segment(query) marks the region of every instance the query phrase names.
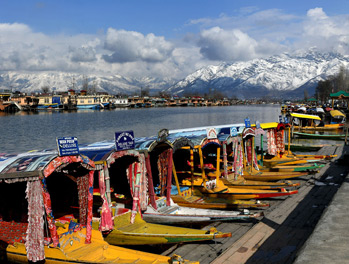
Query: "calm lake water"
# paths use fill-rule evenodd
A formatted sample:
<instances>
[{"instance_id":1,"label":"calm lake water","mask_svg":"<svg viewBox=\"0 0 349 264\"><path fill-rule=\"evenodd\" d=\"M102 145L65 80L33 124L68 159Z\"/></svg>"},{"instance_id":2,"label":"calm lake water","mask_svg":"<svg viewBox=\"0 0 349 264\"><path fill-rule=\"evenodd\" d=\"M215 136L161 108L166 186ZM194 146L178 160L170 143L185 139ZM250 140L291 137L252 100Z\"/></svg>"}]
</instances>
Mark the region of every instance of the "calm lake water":
<instances>
[{"instance_id":1,"label":"calm lake water","mask_svg":"<svg viewBox=\"0 0 349 264\"><path fill-rule=\"evenodd\" d=\"M71 112L51 111L42 111L34 113L20 112L13 114L7 114L0 112L0 153L16 153L34 150L51 149L56 148L56 137L73 136L77 137L80 144L114 139L114 134L118 131L133 130L136 137L153 136L162 128L173 129L230 124L239 123L243 123L245 118L249 117L253 123L257 120L261 122L273 122L278 121L278 117L280 113L280 105L244 105L242 106L208 107L180 107L123 109L119 109L95 111L91 110Z\"/></svg>"}]
</instances>

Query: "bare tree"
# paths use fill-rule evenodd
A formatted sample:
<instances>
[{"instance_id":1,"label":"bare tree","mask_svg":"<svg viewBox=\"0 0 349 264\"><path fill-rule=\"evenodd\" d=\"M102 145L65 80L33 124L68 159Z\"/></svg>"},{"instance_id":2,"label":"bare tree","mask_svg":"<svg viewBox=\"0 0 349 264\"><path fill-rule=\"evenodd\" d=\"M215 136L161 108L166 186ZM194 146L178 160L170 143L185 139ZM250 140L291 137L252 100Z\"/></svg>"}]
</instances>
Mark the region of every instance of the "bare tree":
<instances>
[{"instance_id":1,"label":"bare tree","mask_svg":"<svg viewBox=\"0 0 349 264\"><path fill-rule=\"evenodd\" d=\"M50 87L46 85L41 87L42 93L46 94L50 92Z\"/></svg>"},{"instance_id":2,"label":"bare tree","mask_svg":"<svg viewBox=\"0 0 349 264\"><path fill-rule=\"evenodd\" d=\"M82 85L82 89L88 91L89 87L88 81L89 83L87 76L83 76Z\"/></svg>"}]
</instances>

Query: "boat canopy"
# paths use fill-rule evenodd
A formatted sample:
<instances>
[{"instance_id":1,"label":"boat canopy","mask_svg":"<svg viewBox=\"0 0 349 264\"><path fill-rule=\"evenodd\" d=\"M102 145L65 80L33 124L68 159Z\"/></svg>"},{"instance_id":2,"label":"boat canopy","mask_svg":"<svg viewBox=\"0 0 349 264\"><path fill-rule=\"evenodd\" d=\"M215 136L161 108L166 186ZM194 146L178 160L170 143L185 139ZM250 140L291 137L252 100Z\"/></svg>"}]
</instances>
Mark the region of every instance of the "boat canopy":
<instances>
[{"instance_id":1,"label":"boat canopy","mask_svg":"<svg viewBox=\"0 0 349 264\"><path fill-rule=\"evenodd\" d=\"M277 127L279 123L277 122L269 122L267 123L260 123L260 127L265 130L266 129L276 128ZM250 126L255 127L256 127L256 124L253 124Z\"/></svg>"},{"instance_id":2,"label":"boat canopy","mask_svg":"<svg viewBox=\"0 0 349 264\"><path fill-rule=\"evenodd\" d=\"M321 120L321 118L319 116L306 114L295 113L291 113L291 116L294 117L299 118L310 119L317 120Z\"/></svg>"},{"instance_id":3,"label":"boat canopy","mask_svg":"<svg viewBox=\"0 0 349 264\"><path fill-rule=\"evenodd\" d=\"M171 144L173 147L173 152L174 152L179 149L185 146L188 146L193 149L195 146L194 144L189 138L185 137L177 137L174 133L173 135L169 135L167 139Z\"/></svg>"},{"instance_id":4,"label":"boat canopy","mask_svg":"<svg viewBox=\"0 0 349 264\"><path fill-rule=\"evenodd\" d=\"M339 119L345 117L345 116L341 111L337 110L332 110L331 109L330 114L333 118Z\"/></svg>"},{"instance_id":5,"label":"boat canopy","mask_svg":"<svg viewBox=\"0 0 349 264\"><path fill-rule=\"evenodd\" d=\"M21 181L36 180L44 177L48 177L53 171L57 169L61 170L67 165L71 163L79 163L88 170L92 170L95 166L93 162L87 157L83 155L71 156L64 156L60 157L54 152L33 152L29 153L26 153L15 155L2 156L0 163L0 180L4 179L8 180L13 179L17 181Z\"/></svg>"}]
</instances>

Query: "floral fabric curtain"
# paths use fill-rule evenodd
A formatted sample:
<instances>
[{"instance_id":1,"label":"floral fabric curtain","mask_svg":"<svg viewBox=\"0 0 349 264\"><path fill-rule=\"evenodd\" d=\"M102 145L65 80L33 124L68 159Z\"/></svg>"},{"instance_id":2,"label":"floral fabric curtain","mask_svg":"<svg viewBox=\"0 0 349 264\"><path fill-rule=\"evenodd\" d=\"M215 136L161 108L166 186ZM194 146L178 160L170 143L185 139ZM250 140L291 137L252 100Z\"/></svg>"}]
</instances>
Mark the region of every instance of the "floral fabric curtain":
<instances>
[{"instance_id":1,"label":"floral fabric curtain","mask_svg":"<svg viewBox=\"0 0 349 264\"><path fill-rule=\"evenodd\" d=\"M28 203L28 225L26 235L26 240L25 244L27 255L28 260L34 262L41 261L45 259L44 243L44 205L42 191L42 187L39 180L35 181L27 181L26 196Z\"/></svg>"}]
</instances>

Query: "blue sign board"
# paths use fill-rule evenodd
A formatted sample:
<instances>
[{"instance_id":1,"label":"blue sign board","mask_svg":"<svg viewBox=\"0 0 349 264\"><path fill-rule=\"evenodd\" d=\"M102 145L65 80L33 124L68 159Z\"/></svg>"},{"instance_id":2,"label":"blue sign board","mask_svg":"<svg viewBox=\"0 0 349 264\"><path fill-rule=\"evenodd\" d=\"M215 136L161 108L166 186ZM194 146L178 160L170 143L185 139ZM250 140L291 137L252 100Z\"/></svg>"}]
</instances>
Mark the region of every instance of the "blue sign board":
<instances>
[{"instance_id":1,"label":"blue sign board","mask_svg":"<svg viewBox=\"0 0 349 264\"><path fill-rule=\"evenodd\" d=\"M124 131L122 132L116 132L115 135L115 147L117 151L122 150L134 149L135 148L135 144L134 135L133 131Z\"/></svg>"},{"instance_id":2,"label":"blue sign board","mask_svg":"<svg viewBox=\"0 0 349 264\"><path fill-rule=\"evenodd\" d=\"M284 123L287 124L289 123L288 119L285 115L284 119Z\"/></svg>"},{"instance_id":3,"label":"blue sign board","mask_svg":"<svg viewBox=\"0 0 349 264\"><path fill-rule=\"evenodd\" d=\"M237 136L238 131L236 127L231 127L230 131L230 135L233 136Z\"/></svg>"},{"instance_id":4,"label":"blue sign board","mask_svg":"<svg viewBox=\"0 0 349 264\"><path fill-rule=\"evenodd\" d=\"M247 119L244 119L245 125L246 128L250 128L251 127L251 123L249 118L245 118Z\"/></svg>"},{"instance_id":5,"label":"blue sign board","mask_svg":"<svg viewBox=\"0 0 349 264\"><path fill-rule=\"evenodd\" d=\"M56 139L57 143L58 150L59 156L66 156L79 155L79 152L78 141L76 137L60 137Z\"/></svg>"}]
</instances>

